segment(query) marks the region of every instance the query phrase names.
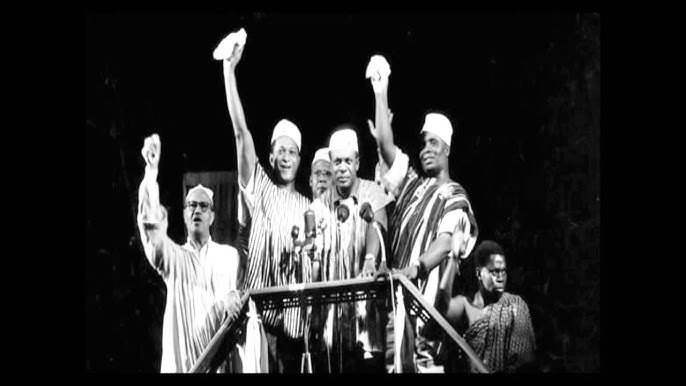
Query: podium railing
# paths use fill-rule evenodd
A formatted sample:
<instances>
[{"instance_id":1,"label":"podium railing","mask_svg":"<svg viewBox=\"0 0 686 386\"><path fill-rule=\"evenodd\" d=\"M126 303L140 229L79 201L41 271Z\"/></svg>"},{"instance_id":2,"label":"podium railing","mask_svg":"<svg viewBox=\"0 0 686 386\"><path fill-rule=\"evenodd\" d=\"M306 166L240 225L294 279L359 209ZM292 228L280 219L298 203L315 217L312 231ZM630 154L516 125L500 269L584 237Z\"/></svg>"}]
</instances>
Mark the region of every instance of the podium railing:
<instances>
[{"instance_id":1,"label":"podium railing","mask_svg":"<svg viewBox=\"0 0 686 386\"><path fill-rule=\"evenodd\" d=\"M192 373L214 372L227 355L228 348L234 345L238 338L246 319L248 301L252 299L255 303L258 310L276 309L351 302L363 300L388 298L390 290L389 281L386 277L375 278L362 278L325 282L320 282L264 288L246 292L242 297L242 310L239 317L234 320L227 320L222 325L191 370ZM419 290L412 282L403 275L392 274L394 282L403 287L411 310L426 323L433 319L467 356L479 372L488 373L489 371L473 350L441 314L429 303L424 299Z\"/></svg>"},{"instance_id":2,"label":"podium railing","mask_svg":"<svg viewBox=\"0 0 686 386\"><path fill-rule=\"evenodd\" d=\"M227 319L219 328L212 339L194 365L191 369L189 373L206 373L215 371L227 357L229 348L233 346L242 334L242 327L246 319L248 307L248 302L251 294L247 292L241 296L241 311L235 319Z\"/></svg>"},{"instance_id":3,"label":"podium railing","mask_svg":"<svg viewBox=\"0 0 686 386\"><path fill-rule=\"evenodd\" d=\"M259 310L277 309L293 307L304 307L308 306L352 302L365 300L386 298L389 288L386 280L375 280L371 278L352 279L272 287L268 287L250 291L250 295Z\"/></svg>"}]
</instances>

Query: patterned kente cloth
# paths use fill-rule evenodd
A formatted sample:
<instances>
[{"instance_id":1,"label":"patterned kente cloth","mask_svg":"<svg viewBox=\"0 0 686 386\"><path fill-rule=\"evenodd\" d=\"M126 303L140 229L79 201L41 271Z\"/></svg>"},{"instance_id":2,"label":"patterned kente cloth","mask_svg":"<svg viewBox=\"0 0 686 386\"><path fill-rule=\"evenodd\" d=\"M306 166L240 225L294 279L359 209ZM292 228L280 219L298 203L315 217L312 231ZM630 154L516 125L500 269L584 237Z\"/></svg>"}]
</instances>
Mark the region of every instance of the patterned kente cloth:
<instances>
[{"instance_id":1,"label":"patterned kente cloth","mask_svg":"<svg viewBox=\"0 0 686 386\"><path fill-rule=\"evenodd\" d=\"M524 300L519 296L505 292L497 303L487 306L483 317L472 323L466 331L464 338L491 372L514 372L522 366L534 361L536 347L534 334L528 307ZM467 362L465 366L471 366Z\"/></svg>"}]
</instances>

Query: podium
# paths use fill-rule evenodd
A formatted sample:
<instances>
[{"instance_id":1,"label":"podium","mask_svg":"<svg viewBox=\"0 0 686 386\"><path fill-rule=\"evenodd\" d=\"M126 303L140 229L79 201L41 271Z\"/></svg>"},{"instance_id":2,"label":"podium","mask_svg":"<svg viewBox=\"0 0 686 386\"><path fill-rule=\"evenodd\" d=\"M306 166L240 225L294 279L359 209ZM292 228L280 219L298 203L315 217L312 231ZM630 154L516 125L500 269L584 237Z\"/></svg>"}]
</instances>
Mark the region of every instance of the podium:
<instances>
[{"instance_id":1,"label":"podium","mask_svg":"<svg viewBox=\"0 0 686 386\"><path fill-rule=\"evenodd\" d=\"M192 373L204 373L216 371L228 354L228 349L238 341L244 329L249 300L253 300L259 311L295 307L304 307L369 300L384 299L390 297L391 289L389 277L362 278L262 288L244 293L241 299L242 306L240 315L235 320L230 319L224 322L190 371ZM405 302L416 316L426 323L432 320L444 330L445 334L457 344L480 373L490 372L473 350L441 314L428 302L424 299L419 290L409 279L399 274L392 274L394 286L403 286Z\"/></svg>"}]
</instances>

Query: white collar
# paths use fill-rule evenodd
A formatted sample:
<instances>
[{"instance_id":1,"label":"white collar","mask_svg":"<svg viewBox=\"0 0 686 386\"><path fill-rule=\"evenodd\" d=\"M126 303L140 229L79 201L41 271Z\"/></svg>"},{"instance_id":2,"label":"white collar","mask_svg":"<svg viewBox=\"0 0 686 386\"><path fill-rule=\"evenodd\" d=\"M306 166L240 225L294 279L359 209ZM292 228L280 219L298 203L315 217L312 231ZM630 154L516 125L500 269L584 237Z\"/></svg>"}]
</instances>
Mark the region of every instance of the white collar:
<instances>
[{"instance_id":1,"label":"white collar","mask_svg":"<svg viewBox=\"0 0 686 386\"><path fill-rule=\"evenodd\" d=\"M199 248L196 247L198 247L198 243L197 243L189 237L187 237L187 241L186 245L191 249L195 251L199 250L202 251L203 249L207 249L208 245L213 242L210 234L206 243L203 247Z\"/></svg>"}]
</instances>

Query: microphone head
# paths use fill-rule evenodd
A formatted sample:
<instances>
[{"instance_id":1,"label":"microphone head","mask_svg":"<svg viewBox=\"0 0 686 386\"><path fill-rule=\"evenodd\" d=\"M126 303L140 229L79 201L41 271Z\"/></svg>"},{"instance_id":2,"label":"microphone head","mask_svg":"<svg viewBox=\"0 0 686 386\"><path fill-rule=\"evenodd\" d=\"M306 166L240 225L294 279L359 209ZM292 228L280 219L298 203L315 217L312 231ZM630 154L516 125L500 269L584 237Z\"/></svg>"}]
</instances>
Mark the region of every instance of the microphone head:
<instances>
[{"instance_id":1,"label":"microphone head","mask_svg":"<svg viewBox=\"0 0 686 386\"><path fill-rule=\"evenodd\" d=\"M305 235L305 237L310 238L314 238L316 235L316 223L315 214L313 210L309 209L304 212Z\"/></svg>"},{"instance_id":2,"label":"microphone head","mask_svg":"<svg viewBox=\"0 0 686 386\"><path fill-rule=\"evenodd\" d=\"M374 220L374 213L371 206L369 202L365 202L361 207L360 212L360 217L362 217L363 218L365 222L369 223Z\"/></svg>"},{"instance_id":3,"label":"microphone head","mask_svg":"<svg viewBox=\"0 0 686 386\"><path fill-rule=\"evenodd\" d=\"M294 225L291 232L291 236L293 239L297 239L299 235L299 228L296 224L295 227Z\"/></svg>"},{"instance_id":4,"label":"microphone head","mask_svg":"<svg viewBox=\"0 0 686 386\"><path fill-rule=\"evenodd\" d=\"M349 207L345 204L340 204L342 205L338 206L336 210L337 216L338 221L343 222L344 222L348 219L350 212Z\"/></svg>"}]
</instances>

